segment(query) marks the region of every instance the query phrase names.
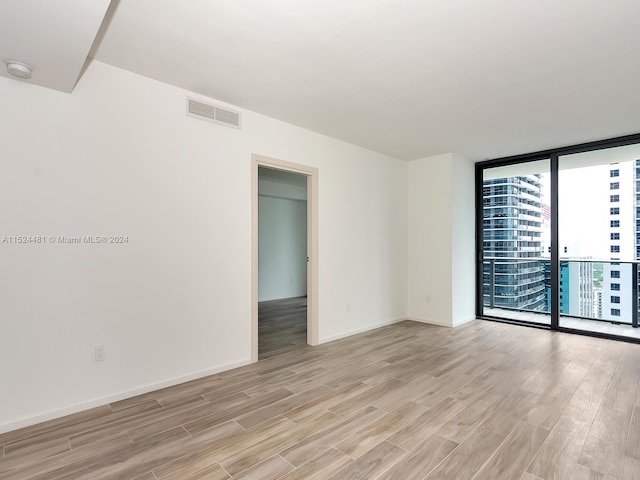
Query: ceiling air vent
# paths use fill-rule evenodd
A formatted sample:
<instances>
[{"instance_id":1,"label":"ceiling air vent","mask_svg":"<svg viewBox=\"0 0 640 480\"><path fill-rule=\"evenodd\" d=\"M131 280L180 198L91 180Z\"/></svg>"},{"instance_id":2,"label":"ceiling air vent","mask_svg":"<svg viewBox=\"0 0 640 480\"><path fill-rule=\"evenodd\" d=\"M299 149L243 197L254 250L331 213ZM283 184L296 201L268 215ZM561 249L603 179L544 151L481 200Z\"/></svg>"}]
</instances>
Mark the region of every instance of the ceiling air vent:
<instances>
[{"instance_id":1,"label":"ceiling air vent","mask_svg":"<svg viewBox=\"0 0 640 480\"><path fill-rule=\"evenodd\" d=\"M240 113L236 112L213 105L204 103L191 98L187 98L187 115L192 117L217 123L240 129Z\"/></svg>"}]
</instances>

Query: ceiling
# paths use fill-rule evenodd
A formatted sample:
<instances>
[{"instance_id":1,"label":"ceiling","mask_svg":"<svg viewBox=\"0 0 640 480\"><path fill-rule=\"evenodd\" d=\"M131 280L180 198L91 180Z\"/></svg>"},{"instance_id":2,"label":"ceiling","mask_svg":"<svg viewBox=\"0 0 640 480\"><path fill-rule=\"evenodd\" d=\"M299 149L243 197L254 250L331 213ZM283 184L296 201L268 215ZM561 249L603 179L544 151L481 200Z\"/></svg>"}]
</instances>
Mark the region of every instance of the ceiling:
<instances>
[{"instance_id":1,"label":"ceiling","mask_svg":"<svg viewBox=\"0 0 640 480\"><path fill-rule=\"evenodd\" d=\"M33 70L30 82L39 85L68 93L72 91L85 65L89 52L110 4L110 0L95 0L87 1L67 0L1 0L0 5L0 61L17 60L29 64ZM1 62L0 76L11 78Z\"/></svg>"},{"instance_id":2,"label":"ceiling","mask_svg":"<svg viewBox=\"0 0 640 480\"><path fill-rule=\"evenodd\" d=\"M535 0L189 0L113 0L91 55L97 60L402 159L414 159L453 151L476 161L640 132L640 55L639 0ZM2 24L28 23L35 36L23 35L17 28L0 34L0 54L31 63L31 54L38 60L37 70L51 79L51 88L57 88L53 80L62 74L64 64L39 63L65 54L84 61L91 42L75 40L50 46L50 38L60 33L83 35L95 29L97 15L106 0L87 2L67 0L3 0L0 4ZM9 53L5 47L17 32L17 45ZM53 20L65 13L64 28Z\"/></svg>"}]
</instances>

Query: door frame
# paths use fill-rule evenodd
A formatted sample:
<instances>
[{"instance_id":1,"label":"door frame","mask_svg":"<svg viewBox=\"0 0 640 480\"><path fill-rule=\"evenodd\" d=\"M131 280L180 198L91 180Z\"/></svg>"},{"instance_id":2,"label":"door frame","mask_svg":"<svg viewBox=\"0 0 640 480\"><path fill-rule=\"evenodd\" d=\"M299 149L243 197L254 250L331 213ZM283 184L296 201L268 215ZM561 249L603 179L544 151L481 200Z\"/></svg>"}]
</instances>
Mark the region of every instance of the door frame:
<instances>
[{"instance_id":1,"label":"door frame","mask_svg":"<svg viewBox=\"0 0 640 480\"><path fill-rule=\"evenodd\" d=\"M258 210L258 189L259 167L261 166L307 176L307 254L308 258L307 267L307 344L314 346L319 344L318 305L318 168L252 153L251 158L251 208L252 212L251 233L251 359L252 363L258 362L258 272L259 264L258 257L259 253Z\"/></svg>"}]
</instances>

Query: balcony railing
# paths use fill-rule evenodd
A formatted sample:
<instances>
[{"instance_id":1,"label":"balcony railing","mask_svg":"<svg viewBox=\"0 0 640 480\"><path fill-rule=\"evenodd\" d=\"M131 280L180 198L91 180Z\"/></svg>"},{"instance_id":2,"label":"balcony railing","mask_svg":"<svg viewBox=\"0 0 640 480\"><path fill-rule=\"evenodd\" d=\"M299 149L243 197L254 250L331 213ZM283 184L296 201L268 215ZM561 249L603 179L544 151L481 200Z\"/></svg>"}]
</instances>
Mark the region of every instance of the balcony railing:
<instances>
[{"instance_id":1,"label":"balcony railing","mask_svg":"<svg viewBox=\"0 0 640 480\"><path fill-rule=\"evenodd\" d=\"M639 261L618 261L560 258L560 273L559 312L562 317L568 317L638 327L639 307ZM547 259L529 259L525 265L519 260L504 258L492 258L483 260L483 290L484 306L488 308L540 313L551 313L551 261ZM532 267L531 263L536 263L538 267Z\"/></svg>"}]
</instances>

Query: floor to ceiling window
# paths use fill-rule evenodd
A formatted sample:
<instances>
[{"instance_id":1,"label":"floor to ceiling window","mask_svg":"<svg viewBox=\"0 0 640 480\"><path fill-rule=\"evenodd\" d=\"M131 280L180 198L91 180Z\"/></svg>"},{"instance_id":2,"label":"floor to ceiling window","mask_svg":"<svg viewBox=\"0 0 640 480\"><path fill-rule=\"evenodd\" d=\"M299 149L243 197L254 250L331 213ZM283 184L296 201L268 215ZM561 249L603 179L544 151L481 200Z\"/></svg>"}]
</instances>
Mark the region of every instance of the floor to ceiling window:
<instances>
[{"instance_id":1,"label":"floor to ceiling window","mask_svg":"<svg viewBox=\"0 0 640 480\"><path fill-rule=\"evenodd\" d=\"M548 223L549 209L549 159L483 169L482 215L483 247L483 297L482 308L484 314L509 319L519 319L527 322L549 324L549 301L547 289L547 278L550 272L549 235Z\"/></svg>"},{"instance_id":2,"label":"floor to ceiling window","mask_svg":"<svg viewBox=\"0 0 640 480\"><path fill-rule=\"evenodd\" d=\"M558 330L639 341L638 316L638 263L640 259L640 134L611 140L479 163L477 169L478 285L477 315L482 318L519 323Z\"/></svg>"}]
</instances>

